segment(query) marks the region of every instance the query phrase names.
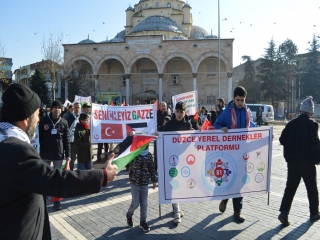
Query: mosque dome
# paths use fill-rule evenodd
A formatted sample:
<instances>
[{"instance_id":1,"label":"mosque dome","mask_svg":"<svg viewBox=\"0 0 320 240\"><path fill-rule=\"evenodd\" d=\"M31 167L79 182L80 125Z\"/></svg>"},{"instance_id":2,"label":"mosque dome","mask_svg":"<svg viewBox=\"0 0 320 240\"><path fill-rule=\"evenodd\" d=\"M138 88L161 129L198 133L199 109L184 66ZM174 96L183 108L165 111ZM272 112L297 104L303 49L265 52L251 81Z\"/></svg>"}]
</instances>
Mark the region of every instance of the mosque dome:
<instances>
[{"instance_id":1,"label":"mosque dome","mask_svg":"<svg viewBox=\"0 0 320 240\"><path fill-rule=\"evenodd\" d=\"M133 28L132 33L135 33L145 31L166 31L178 33L182 33L182 31L178 25L172 20L169 18L161 16L150 16L143 20L137 25Z\"/></svg>"},{"instance_id":2,"label":"mosque dome","mask_svg":"<svg viewBox=\"0 0 320 240\"><path fill-rule=\"evenodd\" d=\"M207 35L202 38L204 39L215 39L219 38L215 35L209 34L211 35Z\"/></svg>"},{"instance_id":3,"label":"mosque dome","mask_svg":"<svg viewBox=\"0 0 320 240\"><path fill-rule=\"evenodd\" d=\"M188 3L184 3L186 4L182 7L187 7L191 8L191 7Z\"/></svg>"},{"instance_id":4,"label":"mosque dome","mask_svg":"<svg viewBox=\"0 0 320 240\"><path fill-rule=\"evenodd\" d=\"M114 38L122 39L123 42L125 39L125 30L122 31L118 33L117 34Z\"/></svg>"},{"instance_id":5,"label":"mosque dome","mask_svg":"<svg viewBox=\"0 0 320 240\"><path fill-rule=\"evenodd\" d=\"M187 40L187 38L180 36L175 36L170 40Z\"/></svg>"},{"instance_id":6,"label":"mosque dome","mask_svg":"<svg viewBox=\"0 0 320 240\"><path fill-rule=\"evenodd\" d=\"M190 36L189 40L190 39L200 39L205 37L206 36L210 35L206 30L201 27L193 25L191 29Z\"/></svg>"},{"instance_id":7,"label":"mosque dome","mask_svg":"<svg viewBox=\"0 0 320 240\"><path fill-rule=\"evenodd\" d=\"M116 38L116 37L112 39L107 42L124 42L124 40L120 38Z\"/></svg>"},{"instance_id":8,"label":"mosque dome","mask_svg":"<svg viewBox=\"0 0 320 240\"><path fill-rule=\"evenodd\" d=\"M88 34L88 38L83 40L78 43L78 44L82 44L95 43L94 41L89 39L89 35Z\"/></svg>"},{"instance_id":9,"label":"mosque dome","mask_svg":"<svg viewBox=\"0 0 320 240\"><path fill-rule=\"evenodd\" d=\"M130 6L127 8L127 12L129 10L133 11L134 9L133 10L132 6Z\"/></svg>"}]
</instances>

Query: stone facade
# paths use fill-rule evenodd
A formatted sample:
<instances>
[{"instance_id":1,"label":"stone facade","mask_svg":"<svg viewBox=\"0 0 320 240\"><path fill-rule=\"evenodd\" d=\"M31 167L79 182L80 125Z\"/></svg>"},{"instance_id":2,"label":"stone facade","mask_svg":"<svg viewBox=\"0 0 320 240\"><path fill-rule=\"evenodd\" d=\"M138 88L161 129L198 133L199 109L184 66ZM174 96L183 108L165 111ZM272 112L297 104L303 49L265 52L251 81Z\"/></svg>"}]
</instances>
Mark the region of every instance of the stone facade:
<instances>
[{"instance_id":1,"label":"stone facade","mask_svg":"<svg viewBox=\"0 0 320 240\"><path fill-rule=\"evenodd\" d=\"M158 1L145 0L134 6L139 12L127 9L127 24L126 29L127 33L122 42L118 34L114 40L96 43L88 39L76 44L64 44L64 56L65 64L70 66L78 61L86 61L91 67L93 76L96 80L96 92L120 91L130 105L139 104L155 100L171 102L171 96L184 92L198 90L199 104L214 104L219 95L218 86L218 39L211 35L195 39L191 38L197 35L188 31L179 34L179 30L184 28L184 14L189 14L189 29L202 30L192 26L192 15L186 9L190 11L191 7L182 1ZM228 99L228 79L227 72L232 72L233 43L233 39L220 39L220 47L220 97ZM150 29L150 23L142 21L144 31L129 33L139 24L132 24L140 13L148 10L148 15L143 13L144 17L160 14L165 10L169 12L168 17L173 16L178 27L174 30L158 31ZM169 7L148 9L157 3L171 3L175 8L170 11ZM132 13L132 21L128 21L128 11ZM160 18L159 26L165 22ZM177 36L177 40L168 39ZM148 4L148 8L144 10L145 4ZM176 20L180 17L179 24ZM180 10L177 8L180 3Z\"/></svg>"}]
</instances>

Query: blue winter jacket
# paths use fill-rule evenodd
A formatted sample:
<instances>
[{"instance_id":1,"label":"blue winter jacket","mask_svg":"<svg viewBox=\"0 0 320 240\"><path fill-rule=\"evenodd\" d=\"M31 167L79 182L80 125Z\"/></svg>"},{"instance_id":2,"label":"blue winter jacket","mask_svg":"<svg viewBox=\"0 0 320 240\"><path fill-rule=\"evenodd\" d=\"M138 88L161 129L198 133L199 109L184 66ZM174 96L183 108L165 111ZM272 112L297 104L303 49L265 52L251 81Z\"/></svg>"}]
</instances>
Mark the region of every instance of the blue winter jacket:
<instances>
[{"instance_id":1,"label":"blue winter jacket","mask_svg":"<svg viewBox=\"0 0 320 240\"><path fill-rule=\"evenodd\" d=\"M231 101L226 107L224 111L218 116L214 124L214 126L216 129L220 129L224 127L226 127L229 129L231 129L232 121L231 109L234 108L236 112L237 120L237 128L245 128L246 126L246 113L245 108L247 108L246 104L245 106L240 109L239 108L235 106L234 101ZM250 114L250 127L256 127L255 123L253 121L252 115L250 109L248 109L248 110Z\"/></svg>"}]
</instances>

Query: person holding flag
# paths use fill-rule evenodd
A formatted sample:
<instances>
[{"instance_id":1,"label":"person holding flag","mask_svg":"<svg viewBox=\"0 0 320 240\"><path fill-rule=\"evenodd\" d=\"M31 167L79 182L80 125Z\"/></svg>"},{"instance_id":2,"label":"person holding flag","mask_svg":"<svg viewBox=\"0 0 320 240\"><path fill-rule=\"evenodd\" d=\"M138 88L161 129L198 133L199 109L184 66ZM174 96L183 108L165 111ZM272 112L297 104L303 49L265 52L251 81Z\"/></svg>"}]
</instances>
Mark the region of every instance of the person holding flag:
<instances>
[{"instance_id":1,"label":"person holding flag","mask_svg":"<svg viewBox=\"0 0 320 240\"><path fill-rule=\"evenodd\" d=\"M3 105L1 111L3 120L0 124L0 179L1 183L0 188L1 195L0 202L0 239L51 239L49 216L48 214L46 196L73 197L89 194L98 193L102 186L106 186L108 182L113 181L117 173L117 167L109 162L115 157L113 153L103 168L99 170L81 171L66 171L62 172L61 169L52 169L48 164L44 163L36 150L30 143L30 139L34 137L36 127L39 121L40 97L25 84L13 83L6 90L2 96ZM57 133L52 130L52 134Z\"/></svg>"}]
</instances>

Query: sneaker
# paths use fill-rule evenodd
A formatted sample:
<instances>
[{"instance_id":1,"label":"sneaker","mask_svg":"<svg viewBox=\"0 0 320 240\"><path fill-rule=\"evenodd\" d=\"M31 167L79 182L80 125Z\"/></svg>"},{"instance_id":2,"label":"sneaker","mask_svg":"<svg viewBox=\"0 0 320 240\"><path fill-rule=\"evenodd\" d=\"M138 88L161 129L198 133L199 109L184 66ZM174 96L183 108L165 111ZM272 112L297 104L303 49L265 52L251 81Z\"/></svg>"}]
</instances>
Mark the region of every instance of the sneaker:
<instances>
[{"instance_id":1,"label":"sneaker","mask_svg":"<svg viewBox=\"0 0 320 240\"><path fill-rule=\"evenodd\" d=\"M181 219L184 215L183 211L181 209L180 212L179 211L180 214ZM175 214L174 210L172 210L172 213Z\"/></svg>"},{"instance_id":2,"label":"sneaker","mask_svg":"<svg viewBox=\"0 0 320 240\"><path fill-rule=\"evenodd\" d=\"M219 205L219 211L222 213L224 213L226 209L227 203L226 201L222 200Z\"/></svg>"},{"instance_id":3,"label":"sneaker","mask_svg":"<svg viewBox=\"0 0 320 240\"><path fill-rule=\"evenodd\" d=\"M174 223L177 224L181 223L181 217L180 212L176 213L174 215Z\"/></svg>"},{"instance_id":4,"label":"sneaker","mask_svg":"<svg viewBox=\"0 0 320 240\"><path fill-rule=\"evenodd\" d=\"M145 232L149 232L150 231L150 227L148 226L146 222L140 222L140 223L139 227Z\"/></svg>"},{"instance_id":5,"label":"sneaker","mask_svg":"<svg viewBox=\"0 0 320 240\"><path fill-rule=\"evenodd\" d=\"M312 221L316 221L320 219L320 214L319 213L317 214L310 215L310 220Z\"/></svg>"},{"instance_id":6,"label":"sneaker","mask_svg":"<svg viewBox=\"0 0 320 240\"><path fill-rule=\"evenodd\" d=\"M57 211L62 210L62 209L61 205L59 201L55 201L53 207L55 211Z\"/></svg>"},{"instance_id":7,"label":"sneaker","mask_svg":"<svg viewBox=\"0 0 320 240\"><path fill-rule=\"evenodd\" d=\"M282 211L278 217L278 220L285 226L289 226L290 224L290 222L288 220L288 214L286 212Z\"/></svg>"},{"instance_id":8,"label":"sneaker","mask_svg":"<svg viewBox=\"0 0 320 240\"><path fill-rule=\"evenodd\" d=\"M245 221L245 217L240 213L242 212L236 212L235 210L234 215L234 217L238 222L243 223Z\"/></svg>"},{"instance_id":9,"label":"sneaker","mask_svg":"<svg viewBox=\"0 0 320 240\"><path fill-rule=\"evenodd\" d=\"M134 225L132 217L127 217L127 224L131 229Z\"/></svg>"}]
</instances>

